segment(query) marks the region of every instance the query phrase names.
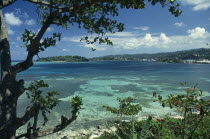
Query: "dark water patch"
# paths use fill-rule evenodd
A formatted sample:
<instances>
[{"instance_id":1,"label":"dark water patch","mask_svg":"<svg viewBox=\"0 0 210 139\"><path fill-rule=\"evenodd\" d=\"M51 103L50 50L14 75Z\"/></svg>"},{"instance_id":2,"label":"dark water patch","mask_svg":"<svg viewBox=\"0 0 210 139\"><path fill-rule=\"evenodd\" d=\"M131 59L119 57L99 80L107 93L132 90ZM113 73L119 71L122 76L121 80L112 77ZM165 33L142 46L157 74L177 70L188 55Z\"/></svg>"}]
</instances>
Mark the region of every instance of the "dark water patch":
<instances>
[{"instance_id":1,"label":"dark water patch","mask_svg":"<svg viewBox=\"0 0 210 139\"><path fill-rule=\"evenodd\" d=\"M148 87L148 90L152 91L156 91L160 89L156 87Z\"/></svg>"},{"instance_id":2,"label":"dark water patch","mask_svg":"<svg viewBox=\"0 0 210 139\"><path fill-rule=\"evenodd\" d=\"M106 110L102 107L104 106L100 106L95 109L98 111L104 111Z\"/></svg>"},{"instance_id":3,"label":"dark water patch","mask_svg":"<svg viewBox=\"0 0 210 139\"><path fill-rule=\"evenodd\" d=\"M128 85L113 85L110 87L114 90L119 90L118 93L124 93L129 91L136 92L141 92L146 91L144 89L137 87L138 86L134 84L130 84Z\"/></svg>"},{"instance_id":4,"label":"dark water patch","mask_svg":"<svg viewBox=\"0 0 210 139\"><path fill-rule=\"evenodd\" d=\"M57 81L53 80L46 80L45 82L49 84L51 86L48 88L44 90L46 91L50 91L54 90L60 93L61 94L57 97L62 98L67 97L73 95L75 95L73 94L77 91L82 91L82 88L81 90L80 85L85 84L86 84L86 81L84 80L55 80Z\"/></svg>"},{"instance_id":5,"label":"dark water patch","mask_svg":"<svg viewBox=\"0 0 210 139\"><path fill-rule=\"evenodd\" d=\"M18 101L17 108L17 112L18 110L17 115L18 117L22 117L25 113L27 107L32 105L31 102L31 100L30 100L26 98L27 99L22 100L24 99Z\"/></svg>"},{"instance_id":6,"label":"dark water patch","mask_svg":"<svg viewBox=\"0 0 210 139\"><path fill-rule=\"evenodd\" d=\"M153 106L151 104L152 102L152 96L150 97L148 97L148 94L144 93L134 93L133 95L134 99L134 103L140 103L141 106L149 108Z\"/></svg>"},{"instance_id":7,"label":"dark water patch","mask_svg":"<svg viewBox=\"0 0 210 139\"><path fill-rule=\"evenodd\" d=\"M210 96L206 96L202 98L207 101L208 100L210 100Z\"/></svg>"},{"instance_id":8,"label":"dark water patch","mask_svg":"<svg viewBox=\"0 0 210 139\"><path fill-rule=\"evenodd\" d=\"M92 93L93 95L98 96L111 96L109 97L114 96L113 94L105 92L96 92Z\"/></svg>"},{"instance_id":9,"label":"dark water patch","mask_svg":"<svg viewBox=\"0 0 210 139\"><path fill-rule=\"evenodd\" d=\"M186 89L182 88L177 87L179 88L175 87L174 87L170 86L172 87L163 87L162 89L165 91L184 91Z\"/></svg>"},{"instance_id":10,"label":"dark water patch","mask_svg":"<svg viewBox=\"0 0 210 139\"><path fill-rule=\"evenodd\" d=\"M58 105L54 108L53 107L53 111L58 113L62 115L71 116L71 113L72 109L70 100L68 101L60 101Z\"/></svg>"}]
</instances>

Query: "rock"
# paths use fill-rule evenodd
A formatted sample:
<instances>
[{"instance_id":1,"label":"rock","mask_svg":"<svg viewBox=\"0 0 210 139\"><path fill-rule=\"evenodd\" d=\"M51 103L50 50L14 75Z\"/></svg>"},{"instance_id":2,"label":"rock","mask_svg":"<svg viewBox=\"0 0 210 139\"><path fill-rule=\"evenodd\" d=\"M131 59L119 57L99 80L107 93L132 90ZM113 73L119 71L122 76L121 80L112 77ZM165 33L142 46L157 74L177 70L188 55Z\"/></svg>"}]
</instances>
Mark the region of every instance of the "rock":
<instances>
[{"instance_id":1,"label":"rock","mask_svg":"<svg viewBox=\"0 0 210 139\"><path fill-rule=\"evenodd\" d=\"M88 133L89 132L85 130L81 130L80 133L83 135L87 135Z\"/></svg>"},{"instance_id":2,"label":"rock","mask_svg":"<svg viewBox=\"0 0 210 139\"><path fill-rule=\"evenodd\" d=\"M103 126L99 125L98 124L97 129L102 129L102 127Z\"/></svg>"},{"instance_id":3,"label":"rock","mask_svg":"<svg viewBox=\"0 0 210 139\"><path fill-rule=\"evenodd\" d=\"M111 129L110 130L113 132L114 132L118 129L114 126L109 128Z\"/></svg>"},{"instance_id":4,"label":"rock","mask_svg":"<svg viewBox=\"0 0 210 139\"><path fill-rule=\"evenodd\" d=\"M99 137L99 135L90 135L92 136L88 139L93 139Z\"/></svg>"}]
</instances>

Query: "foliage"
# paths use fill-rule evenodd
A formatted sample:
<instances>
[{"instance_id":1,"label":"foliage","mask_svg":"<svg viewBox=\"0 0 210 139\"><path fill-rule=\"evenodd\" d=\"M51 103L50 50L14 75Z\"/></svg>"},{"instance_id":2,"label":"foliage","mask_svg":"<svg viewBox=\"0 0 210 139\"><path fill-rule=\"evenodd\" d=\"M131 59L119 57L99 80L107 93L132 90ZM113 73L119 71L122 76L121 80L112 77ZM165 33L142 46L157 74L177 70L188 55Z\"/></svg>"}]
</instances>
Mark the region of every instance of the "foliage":
<instances>
[{"instance_id":1,"label":"foliage","mask_svg":"<svg viewBox=\"0 0 210 139\"><path fill-rule=\"evenodd\" d=\"M137 139L142 139L140 138L149 139L178 139L182 138L182 129L181 131L182 123L182 119L172 118L166 117L168 118L162 119L150 120L149 118L146 120L139 121L135 121L135 131L137 134ZM98 139L132 139L132 135L130 131L132 127L132 123L130 122L123 122L121 123L117 123L115 124L117 129L115 133L111 132L106 132L101 135ZM210 116L208 115L204 117L202 122L198 126L196 131L193 137L191 138L201 139L205 139L210 138ZM186 128L185 132L191 132L191 128ZM186 126L190 127L190 124L186 122ZM142 133L144 132L146 136L142 137ZM200 115L194 115L196 117Z\"/></svg>"},{"instance_id":2,"label":"foliage","mask_svg":"<svg viewBox=\"0 0 210 139\"><path fill-rule=\"evenodd\" d=\"M124 115L136 115L140 112L138 111L141 111L141 107L140 104L132 104L134 100L132 97L127 97L123 98L117 98L117 99L119 102L119 108L116 108L109 106L104 105L103 107L108 111L112 112L112 113L116 114L121 117Z\"/></svg>"},{"instance_id":3,"label":"foliage","mask_svg":"<svg viewBox=\"0 0 210 139\"><path fill-rule=\"evenodd\" d=\"M58 0L49 0L44 3L40 1L37 8L38 13L42 19L42 24L48 23L62 26L67 29L72 25L85 29L91 36L87 35L82 38L81 41L85 41L88 44L92 44L96 42L100 43L105 43L108 45L113 45L112 41L108 37L104 37L106 32L112 32L110 33L120 32L124 30L124 24L116 20L109 18L112 17L118 16L119 9L144 9L147 3L150 3L153 5L159 4L163 7L168 7L169 12L170 12L176 17L178 16L183 12L179 9L180 5L174 0L148 0L148 2L144 0L140 1L139 0L125 1L120 0L102 1L97 2L93 0L62 1ZM61 34L55 34L53 37L45 39L47 43L39 43L41 51L51 45L54 45L54 41L57 36L59 40ZM23 36L24 40L28 40L31 38L32 42L35 39L36 35L27 30L28 34ZM97 34L93 39L92 34ZM30 44L25 45L29 46Z\"/></svg>"},{"instance_id":4,"label":"foliage","mask_svg":"<svg viewBox=\"0 0 210 139\"><path fill-rule=\"evenodd\" d=\"M126 97L124 98L117 98L117 99L119 102L119 108L115 108L110 106L103 106L106 110L118 115L118 116L122 117L123 115L127 115L131 116L132 114L132 125L131 132L133 139L135 139L137 135L135 132L134 126L135 122L134 119L134 115L136 115L141 111L141 107L140 104L133 104L134 99L131 97ZM130 136L126 134L125 134L125 136ZM121 131L119 126L119 131ZM116 133L115 136L118 136ZM120 133L121 134L124 132Z\"/></svg>"},{"instance_id":5,"label":"foliage","mask_svg":"<svg viewBox=\"0 0 210 139\"><path fill-rule=\"evenodd\" d=\"M77 113L77 111L79 115L79 109L80 111L82 104L83 106L82 99L82 98L78 96L76 96L71 99L72 109L73 107L72 113L76 113L75 112Z\"/></svg>"},{"instance_id":6,"label":"foliage","mask_svg":"<svg viewBox=\"0 0 210 139\"><path fill-rule=\"evenodd\" d=\"M56 44L57 39L59 42L61 39L61 33L53 33L53 36L51 37L43 38L43 41L42 42L38 42L38 52L45 51L45 49L49 47L57 45ZM25 28L25 32L22 35L21 39L23 40L24 44L25 45L21 47L25 47L24 46L27 48L27 52L30 49L31 45L32 44L34 40L37 35L37 34L33 32L26 29Z\"/></svg>"},{"instance_id":7,"label":"foliage","mask_svg":"<svg viewBox=\"0 0 210 139\"><path fill-rule=\"evenodd\" d=\"M186 89L185 94L181 95L173 95L171 94L165 99L160 95L156 93L153 94L153 97L156 97L163 107L169 106L171 108L178 108L181 113L183 113L183 119L179 118L180 119L167 117L163 119L159 119L153 120L150 115L147 120L137 121L133 120L129 122L120 122L116 121L114 124L117 129L115 133L111 132L110 133L106 132L97 139L117 139L115 138L122 139L158 139L162 138L167 139L194 138L205 139L210 138L210 117L209 113L210 105L210 100L206 100L202 98L202 90L198 90L196 85ZM108 110L114 113L118 113L118 109L110 107ZM200 112L199 114L192 112L194 111ZM181 83L182 86L186 85L186 83Z\"/></svg>"},{"instance_id":8,"label":"foliage","mask_svg":"<svg viewBox=\"0 0 210 139\"><path fill-rule=\"evenodd\" d=\"M51 91L46 94L48 95L44 97L42 94L41 88L49 87L49 85L44 83L44 81L43 80L37 81L36 79L35 81L31 83L29 87L25 90L29 91L27 92L26 93L29 99L31 99L31 104L32 102L34 106L35 104L37 108L43 112L50 112L51 109L56 106L59 102L58 98L55 96L60 94L59 93L55 91Z\"/></svg>"},{"instance_id":9,"label":"foliage","mask_svg":"<svg viewBox=\"0 0 210 139\"><path fill-rule=\"evenodd\" d=\"M149 137L150 135L148 134L150 134L149 130L152 118L150 115L142 127L142 129L139 136L140 139L144 139Z\"/></svg>"},{"instance_id":10,"label":"foliage","mask_svg":"<svg viewBox=\"0 0 210 139\"><path fill-rule=\"evenodd\" d=\"M59 61L74 62L89 61L87 58L79 56L53 56L55 57L51 57L41 58L36 61L47 62Z\"/></svg>"},{"instance_id":11,"label":"foliage","mask_svg":"<svg viewBox=\"0 0 210 139\"><path fill-rule=\"evenodd\" d=\"M201 98L202 94L202 90L198 90L196 89L197 85L194 86L186 89L185 94L181 95L174 95L170 94L167 99L163 100L162 96L157 94L158 93L153 93L153 96L158 98L159 101L163 107L168 106L171 108L175 108L173 107L179 108L179 110L182 114L183 112L183 118L182 122L181 131L182 138L185 138L186 136L189 138L196 136L196 133L199 125L202 123L204 116L209 114L210 106L210 100L203 100L205 99ZM195 115L194 116L193 111L197 110L199 113L199 115ZM187 83L182 83L180 84L184 85ZM189 131L187 133L187 127ZM188 125L188 126L185 125L189 124Z\"/></svg>"},{"instance_id":12,"label":"foliage","mask_svg":"<svg viewBox=\"0 0 210 139\"><path fill-rule=\"evenodd\" d=\"M30 84L28 88L26 88L26 93L28 98L31 99L32 106L34 110L34 118L32 126L30 122L29 121L27 128L27 133L20 135L16 138L27 137L29 138L35 136L43 126L45 126L48 121L48 119L46 115L46 113L50 113L50 109L51 111L59 102L58 98L55 96L60 94L59 93L55 91L52 91L48 92L46 96L43 96L43 94L41 88L45 88L50 86L47 84L42 80L38 81L36 80ZM38 126L39 115L40 111L44 119L42 126L38 127Z\"/></svg>"},{"instance_id":13,"label":"foliage","mask_svg":"<svg viewBox=\"0 0 210 139\"><path fill-rule=\"evenodd\" d=\"M34 118L32 126L31 127L31 122L28 123L27 129L27 133L17 136L17 138L25 137L30 138L37 137L43 126L44 127L48 121L48 116L47 118L46 114L51 112L51 110L61 101L55 96L59 95L59 93L55 91L51 91L49 92L44 96L43 97L43 92L41 89L41 88L45 88L50 86L47 84L42 80L38 81L36 80L30 84L28 88L26 88L26 92L28 99L31 99L32 106L34 110L33 110L35 114L34 113ZM77 115L83 104L82 102L82 98L78 96L74 96L70 101L72 106L72 117ZM40 111L44 119L44 121L42 125L38 127L39 115ZM73 120L73 119L68 120L68 119L63 116L62 117L65 121L68 126L68 121Z\"/></svg>"}]
</instances>

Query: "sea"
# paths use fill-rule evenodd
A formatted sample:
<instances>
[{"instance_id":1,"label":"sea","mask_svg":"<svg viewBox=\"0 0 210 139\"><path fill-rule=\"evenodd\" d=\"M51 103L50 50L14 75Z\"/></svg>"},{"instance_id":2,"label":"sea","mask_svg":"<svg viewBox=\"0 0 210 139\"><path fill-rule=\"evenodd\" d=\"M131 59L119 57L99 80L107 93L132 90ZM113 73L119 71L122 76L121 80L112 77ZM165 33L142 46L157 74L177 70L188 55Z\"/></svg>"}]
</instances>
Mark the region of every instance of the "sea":
<instances>
[{"instance_id":1,"label":"sea","mask_svg":"<svg viewBox=\"0 0 210 139\"><path fill-rule=\"evenodd\" d=\"M56 91L60 93L58 97L60 101L59 105L52 110L48 117L50 121L48 126L56 125L60 120L60 116L64 115L71 118L71 98L78 96L82 96L83 104L77 119L69 128L88 128L96 126L99 124L104 124L108 121L116 120L118 116L107 111L103 108L104 104L118 108L119 104L117 98L121 98L130 96L134 98L134 103L138 103L142 106L142 111L134 117L137 119L144 119L150 115L154 117L162 117L178 115L179 111L176 109L164 108L151 96L155 92L160 94L165 98L170 94L176 95L179 94L184 94L186 89L197 84L197 89L201 89L203 92L203 97L210 97L210 64L192 64L170 63L147 62L137 61L103 61L101 62L34 62L34 66L25 71L18 74L17 79L24 79L26 87L35 80L43 80L50 85L49 87L43 89L43 95L52 90ZM26 110L27 106L31 105L29 100L26 94L24 94L19 98L18 105L18 116L22 116ZM179 83L183 83L186 82L186 86L183 86ZM16 64L17 62L12 63ZM40 117L42 122L41 115Z\"/></svg>"}]
</instances>

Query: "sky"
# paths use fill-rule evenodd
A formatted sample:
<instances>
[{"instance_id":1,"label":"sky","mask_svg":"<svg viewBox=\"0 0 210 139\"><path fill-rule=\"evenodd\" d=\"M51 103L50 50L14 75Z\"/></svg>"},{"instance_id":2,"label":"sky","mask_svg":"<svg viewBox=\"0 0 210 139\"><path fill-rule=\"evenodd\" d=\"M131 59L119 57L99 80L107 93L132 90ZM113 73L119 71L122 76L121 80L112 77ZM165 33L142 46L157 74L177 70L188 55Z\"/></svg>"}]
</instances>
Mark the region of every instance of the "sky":
<instances>
[{"instance_id":1,"label":"sky","mask_svg":"<svg viewBox=\"0 0 210 139\"><path fill-rule=\"evenodd\" d=\"M148 4L145 9L140 10L126 9L119 9L119 16L114 18L125 24L125 31L112 34L108 33L106 34L113 43L113 46L108 46L104 44L99 44L97 43L89 45L79 40L87 34L86 31L70 25L68 30L61 27L54 26L50 26L45 34L45 37L50 36L55 32L62 33L62 37L61 41L57 43L56 47L50 47L45 51L40 53L39 57L74 55L84 56L89 58L107 55L128 54L156 53L161 52L169 52L201 48L209 48L210 46L205 44L210 43L210 0L177 0L181 5L180 9L184 12L179 17L175 17L169 12L167 8L163 8L159 5L152 6ZM40 23L40 19L37 15L36 8L34 4L20 0L3 9L4 17L6 21L7 25L11 49L11 55L13 60L22 60L26 58L27 52L23 45L21 38L24 31L26 29L36 32L38 32L41 27ZM90 49L95 47L96 51Z\"/></svg>"}]
</instances>

